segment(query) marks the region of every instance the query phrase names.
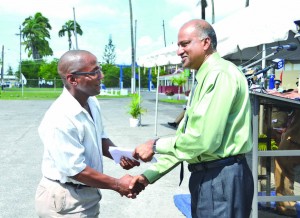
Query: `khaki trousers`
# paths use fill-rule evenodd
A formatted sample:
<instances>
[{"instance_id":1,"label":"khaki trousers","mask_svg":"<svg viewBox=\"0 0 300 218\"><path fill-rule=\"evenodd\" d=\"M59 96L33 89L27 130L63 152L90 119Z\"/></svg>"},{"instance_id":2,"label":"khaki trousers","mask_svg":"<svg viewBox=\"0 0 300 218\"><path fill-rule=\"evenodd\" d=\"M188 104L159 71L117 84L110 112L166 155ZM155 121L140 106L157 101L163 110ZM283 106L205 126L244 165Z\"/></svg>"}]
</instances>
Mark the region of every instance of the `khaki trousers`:
<instances>
[{"instance_id":1,"label":"khaki trousers","mask_svg":"<svg viewBox=\"0 0 300 218\"><path fill-rule=\"evenodd\" d=\"M72 186L60 183L56 181L50 180L46 178L42 178L37 188L35 199L35 206L38 217L45 218L56 218L60 217L77 218L81 217L90 218L95 218L99 216L100 210L100 206L101 194L99 189L90 187L83 187L79 188Z\"/></svg>"}]
</instances>

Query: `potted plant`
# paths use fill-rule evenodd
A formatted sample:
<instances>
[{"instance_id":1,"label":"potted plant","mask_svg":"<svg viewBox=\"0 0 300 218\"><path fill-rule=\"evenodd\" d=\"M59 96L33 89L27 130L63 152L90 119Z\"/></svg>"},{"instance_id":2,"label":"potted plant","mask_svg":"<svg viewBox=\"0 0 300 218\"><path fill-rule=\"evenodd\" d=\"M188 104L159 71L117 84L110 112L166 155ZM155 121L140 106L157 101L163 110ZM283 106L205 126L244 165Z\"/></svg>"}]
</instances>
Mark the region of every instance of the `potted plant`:
<instances>
[{"instance_id":1,"label":"potted plant","mask_svg":"<svg viewBox=\"0 0 300 218\"><path fill-rule=\"evenodd\" d=\"M131 101L129 105L129 109L128 113L131 115L130 122L130 127L135 127L140 125L140 115L144 114L146 111L146 109L142 108L141 105L141 100L139 95L135 93L135 94L132 95L132 97Z\"/></svg>"}]
</instances>

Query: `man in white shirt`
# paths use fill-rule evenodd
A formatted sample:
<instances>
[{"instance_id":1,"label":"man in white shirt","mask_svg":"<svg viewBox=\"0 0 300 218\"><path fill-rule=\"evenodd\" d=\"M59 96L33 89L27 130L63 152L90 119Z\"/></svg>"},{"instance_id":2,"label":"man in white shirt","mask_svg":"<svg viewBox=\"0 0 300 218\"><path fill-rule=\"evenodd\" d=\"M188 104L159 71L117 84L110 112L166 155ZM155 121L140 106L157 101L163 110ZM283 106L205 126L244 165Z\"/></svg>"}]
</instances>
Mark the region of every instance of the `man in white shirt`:
<instances>
[{"instance_id":1,"label":"man in white shirt","mask_svg":"<svg viewBox=\"0 0 300 218\"><path fill-rule=\"evenodd\" d=\"M129 190L129 185L132 178L130 175L126 175L119 179L103 174L103 156L113 159L109 152L109 146L115 146L111 140L106 135L102 121L100 106L95 96L100 93L100 86L103 75L101 69L97 64L97 60L96 56L87 51L81 50L73 50L65 53L60 59L58 65L58 72L64 83L64 88L62 93L47 111L39 127L39 134L44 146L44 152L42 164L42 169L43 177L38 186L35 199L36 203L36 210L39 217L98 217L100 207L101 193L99 189L110 189L128 197L133 198L145 187L138 185L134 191ZM120 165L125 169L129 169L140 164L139 163L122 157Z\"/></svg>"}]
</instances>

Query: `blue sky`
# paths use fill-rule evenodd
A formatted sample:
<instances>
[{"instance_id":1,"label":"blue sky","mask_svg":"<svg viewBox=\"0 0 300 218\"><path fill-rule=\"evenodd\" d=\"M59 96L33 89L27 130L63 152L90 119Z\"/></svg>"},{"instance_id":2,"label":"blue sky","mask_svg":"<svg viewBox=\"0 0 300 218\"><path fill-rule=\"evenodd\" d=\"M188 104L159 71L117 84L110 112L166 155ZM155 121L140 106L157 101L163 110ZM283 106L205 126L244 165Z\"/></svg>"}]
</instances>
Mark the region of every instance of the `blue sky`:
<instances>
[{"instance_id":1,"label":"blue sky","mask_svg":"<svg viewBox=\"0 0 300 218\"><path fill-rule=\"evenodd\" d=\"M67 37L58 38L58 32L66 21L73 20L73 6L75 9L76 21L80 24L84 34L78 37L78 45L79 49L89 50L97 56L99 61L102 61L104 46L108 43L108 39L111 34L113 43L116 47L116 64L131 64L131 52L130 29L129 5L128 0L55 0L28 0L24 1L16 0L0 0L0 47L4 46L4 72L6 73L8 66L12 66L14 71L17 70L20 49L19 42L19 37L15 34L19 32L19 27L26 17L33 16L37 12L41 12L44 16L48 18L52 27L51 34L50 46L55 54L47 59L59 58L68 48L68 44ZM133 14L133 19L137 21L137 57L145 55L164 47L164 38L162 25L164 20L166 40L167 45L177 42L177 31L182 24L191 19L201 17L201 7L197 5L198 0L132 0ZM215 12L217 21L231 14L244 7L246 0L215 0ZM209 5L206 11L208 21L211 22L211 8L210 1L208 0ZM22 59L29 59L22 46ZM75 47L75 39L72 37L73 44Z\"/></svg>"}]
</instances>

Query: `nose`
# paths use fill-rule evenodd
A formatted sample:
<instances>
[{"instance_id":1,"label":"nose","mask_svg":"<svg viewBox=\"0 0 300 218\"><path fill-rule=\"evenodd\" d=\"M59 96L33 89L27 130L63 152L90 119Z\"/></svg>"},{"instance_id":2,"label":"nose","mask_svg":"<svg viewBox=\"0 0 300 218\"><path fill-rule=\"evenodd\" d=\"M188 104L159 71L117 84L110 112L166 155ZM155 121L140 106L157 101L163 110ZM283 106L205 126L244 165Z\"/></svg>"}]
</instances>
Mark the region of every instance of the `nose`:
<instances>
[{"instance_id":1,"label":"nose","mask_svg":"<svg viewBox=\"0 0 300 218\"><path fill-rule=\"evenodd\" d=\"M177 55L180 56L184 53L183 47L179 45L177 51Z\"/></svg>"},{"instance_id":2,"label":"nose","mask_svg":"<svg viewBox=\"0 0 300 218\"><path fill-rule=\"evenodd\" d=\"M98 79L101 80L104 78L104 74L103 71L100 70L98 74L96 75L98 75Z\"/></svg>"}]
</instances>

